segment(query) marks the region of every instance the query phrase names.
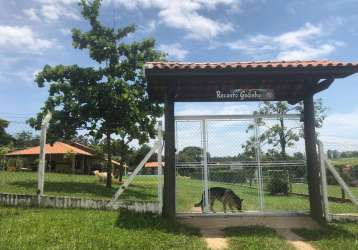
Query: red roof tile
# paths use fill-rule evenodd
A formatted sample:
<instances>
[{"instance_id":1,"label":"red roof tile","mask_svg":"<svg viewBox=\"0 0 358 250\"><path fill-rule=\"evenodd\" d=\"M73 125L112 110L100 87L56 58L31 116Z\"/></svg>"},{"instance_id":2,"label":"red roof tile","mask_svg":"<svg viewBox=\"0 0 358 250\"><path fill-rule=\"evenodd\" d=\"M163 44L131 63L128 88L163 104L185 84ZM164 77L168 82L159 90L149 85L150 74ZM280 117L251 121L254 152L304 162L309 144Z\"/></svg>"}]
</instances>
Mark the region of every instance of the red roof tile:
<instances>
[{"instance_id":1,"label":"red roof tile","mask_svg":"<svg viewBox=\"0 0 358 250\"><path fill-rule=\"evenodd\" d=\"M358 63L342 62L338 61L322 60L311 60L309 61L264 61L242 62L219 62L209 63L179 62L148 62L144 65L146 69L192 69L190 70L197 69L242 69L279 68L304 68L339 67L358 67Z\"/></svg>"},{"instance_id":2,"label":"red roof tile","mask_svg":"<svg viewBox=\"0 0 358 250\"><path fill-rule=\"evenodd\" d=\"M158 162L149 162L145 163L145 168L157 168L158 166ZM163 161L162 163L163 167L165 164Z\"/></svg>"},{"instance_id":3,"label":"red roof tile","mask_svg":"<svg viewBox=\"0 0 358 250\"><path fill-rule=\"evenodd\" d=\"M82 155L93 156L94 155L90 153L78 148L62 142L56 142L52 145L48 144L45 145L45 150L46 154L65 154L70 152L74 152L76 154ZM21 150L18 150L7 154L7 156L26 155L38 155L40 152L40 147L38 146Z\"/></svg>"}]
</instances>

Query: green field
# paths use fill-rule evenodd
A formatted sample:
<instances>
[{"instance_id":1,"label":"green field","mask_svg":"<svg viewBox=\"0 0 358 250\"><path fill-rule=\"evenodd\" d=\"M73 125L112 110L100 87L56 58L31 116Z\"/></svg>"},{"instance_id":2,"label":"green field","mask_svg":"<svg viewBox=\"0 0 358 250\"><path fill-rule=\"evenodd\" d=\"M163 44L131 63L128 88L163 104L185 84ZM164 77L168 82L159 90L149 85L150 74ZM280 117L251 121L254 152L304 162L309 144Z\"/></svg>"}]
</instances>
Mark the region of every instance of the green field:
<instances>
[{"instance_id":1,"label":"green field","mask_svg":"<svg viewBox=\"0 0 358 250\"><path fill-rule=\"evenodd\" d=\"M45 178L45 194L59 196L67 196L87 198L110 199L117 190L119 186L114 184L111 189L106 188L104 183L98 183L94 175L78 175L51 173L46 173ZM37 176L35 172L0 172L0 192L23 194L36 194L37 184L36 180ZM201 198L202 188L202 181L185 177L177 176L176 183L176 200L177 212L192 212L194 204L199 202ZM137 176L131 186L123 194L122 199L138 200L157 201L157 176ZM295 195L283 196L273 196L265 192L264 199L264 203L265 211L309 211L309 203L307 198ZM243 211L259 210L259 202L256 188L251 188L247 186L229 183L210 182L210 187L217 186L226 187L231 189L244 200L243 205ZM357 209L350 203L330 202L330 210L336 213L357 212ZM307 186L304 184L293 184L293 192L307 193ZM340 190L338 186L329 186L330 193L340 196ZM223 210L221 204L216 203L214 209L219 212ZM353 188L354 192L358 195L358 188Z\"/></svg>"},{"instance_id":2,"label":"green field","mask_svg":"<svg viewBox=\"0 0 358 250\"><path fill-rule=\"evenodd\" d=\"M208 249L198 230L152 214L139 214L126 211L102 211L96 210L62 209L16 208L0 206L0 250L51 249L143 249L185 249L192 250ZM317 249L322 250L358 249L358 223L331 223L314 230L302 229L293 230ZM226 228L224 232L229 244L229 250L240 249L258 250L273 249L293 249L286 241L276 234L273 229L263 227L254 226L250 227L240 227Z\"/></svg>"},{"instance_id":3,"label":"green field","mask_svg":"<svg viewBox=\"0 0 358 250\"><path fill-rule=\"evenodd\" d=\"M78 175L54 173L45 173L45 181L44 192L46 195L78 197L85 198L111 199L120 186L114 183L111 189L106 188L104 183L99 183L94 175ZM0 171L0 192L22 194L36 194L37 186L37 173L31 172L14 172ZM153 200L157 199L157 192L156 188L157 184L157 176L143 176L135 179L129 190L127 190L123 195L126 199L149 200Z\"/></svg>"},{"instance_id":4,"label":"green field","mask_svg":"<svg viewBox=\"0 0 358 250\"><path fill-rule=\"evenodd\" d=\"M173 221L169 221L154 215L142 215L123 211L119 212L91 210L67 209L62 210L56 209L31 209L9 208L0 207L0 250L47 249L81 249L85 250L90 249L127 249L131 250L144 249L206 249L206 244L199 236L199 231L180 224Z\"/></svg>"},{"instance_id":5,"label":"green field","mask_svg":"<svg viewBox=\"0 0 358 250\"><path fill-rule=\"evenodd\" d=\"M332 165L348 165L346 164L353 165L358 165L358 157L348 157L346 158L341 158L332 160L330 161L334 164Z\"/></svg>"}]
</instances>

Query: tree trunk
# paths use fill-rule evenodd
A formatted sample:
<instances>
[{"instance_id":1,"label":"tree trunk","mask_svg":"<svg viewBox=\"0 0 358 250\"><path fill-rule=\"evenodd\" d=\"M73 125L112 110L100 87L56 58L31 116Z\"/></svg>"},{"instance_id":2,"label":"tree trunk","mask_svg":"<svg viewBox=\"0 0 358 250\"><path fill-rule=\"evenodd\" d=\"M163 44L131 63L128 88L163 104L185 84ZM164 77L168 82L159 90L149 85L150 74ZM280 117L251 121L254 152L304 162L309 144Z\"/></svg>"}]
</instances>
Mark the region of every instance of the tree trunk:
<instances>
[{"instance_id":1,"label":"tree trunk","mask_svg":"<svg viewBox=\"0 0 358 250\"><path fill-rule=\"evenodd\" d=\"M281 130L279 134L280 138L281 154L282 158L285 159L286 159L286 142L284 130L285 129L284 124L283 118L280 118L280 122Z\"/></svg>"},{"instance_id":2,"label":"tree trunk","mask_svg":"<svg viewBox=\"0 0 358 250\"><path fill-rule=\"evenodd\" d=\"M121 161L119 168L118 178L119 182L122 182L124 171L124 167Z\"/></svg>"},{"instance_id":3,"label":"tree trunk","mask_svg":"<svg viewBox=\"0 0 358 250\"><path fill-rule=\"evenodd\" d=\"M107 132L107 166L107 179L106 186L107 188L111 188L112 184L112 160L111 143L111 136L110 132Z\"/></svg>"}]
</instances>

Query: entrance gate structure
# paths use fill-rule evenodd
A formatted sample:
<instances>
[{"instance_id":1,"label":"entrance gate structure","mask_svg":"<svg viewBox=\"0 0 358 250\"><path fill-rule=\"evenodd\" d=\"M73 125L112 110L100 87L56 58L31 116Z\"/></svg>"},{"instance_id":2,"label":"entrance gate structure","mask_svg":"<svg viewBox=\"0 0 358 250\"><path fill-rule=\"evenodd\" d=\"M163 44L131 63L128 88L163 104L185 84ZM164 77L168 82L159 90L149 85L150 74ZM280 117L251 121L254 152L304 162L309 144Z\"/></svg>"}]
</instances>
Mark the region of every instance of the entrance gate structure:
<instances>
[{"instance_id":1,"label":"entrance gate structure","mask_svg":"<svg viewBox=\"0 0 358 250\"><path fill-rule=\"evenodd\" d=\"M293 152L301 157L295 158L291 157L274 161L265 155L261 157L263 149L267 150L268 145L261 142L264 130L277 124L281 120L290 131L297 134L301 128L300 114L295 114L273 115L213 115L175 116L176 152L176 209L177 213L199 212L219 214L224 211L222 205L214 203L216 197L211 197L210 188L219 187L231 189L244 200L242 210L251 212L285 214L293 212L307 212L309 207L305 199L301 197L288 197L288 193L294 194L293 185L298 189L305 186L305 175L303 171L306 167L303 155L302 148L296 147ZM271 183L275 183L278 196L269 195L267 188ZM239 212L236 208L227 206L227 210L232 214ZM202 199L202 206L192 207ZM269 199L269 206L265 206L265 196Z\"/></svg>"},{"instance_id":2,"label":"entrance gate structure","mask_svg":"<svg viewBox=\"0 0 358 250\"><path fill-rule=\"evenodd\" d=\"M291 105L303 101L304 106L303 115L308 187L310 209L310 213L313 219L321 222L324 218L324 214L322 204L320 184L320 172L315 128L314 101L313 97L317 93L326 89L338 78L343 78L358 72L358 63L349 63L323 60L325 61L288 61L208 63L151 62L145 63L145 74L147 79L149 96L152 100L164 103L165 115L165 157L163 203L163 215L169 217L176 217L176 165L174 102L204 102L213 101L217 102L258 101L288 101Z\"/></svg>"}]
</instances>

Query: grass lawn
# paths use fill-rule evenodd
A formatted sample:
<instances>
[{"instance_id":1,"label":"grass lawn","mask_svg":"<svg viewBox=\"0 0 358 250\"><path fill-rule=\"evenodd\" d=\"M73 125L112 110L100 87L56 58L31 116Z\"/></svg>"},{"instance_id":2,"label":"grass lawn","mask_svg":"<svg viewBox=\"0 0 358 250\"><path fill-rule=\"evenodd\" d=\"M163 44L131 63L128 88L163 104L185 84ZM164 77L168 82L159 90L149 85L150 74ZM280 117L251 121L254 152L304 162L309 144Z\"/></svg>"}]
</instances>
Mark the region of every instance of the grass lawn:
<instances>
[{"instance_id":1,"label":"grass lawn","mask_svg":"<svg viewBox=\"0 0 358 250\"><path fill-rule=\"evenodd\" d=\"M200 201L202 192L202 181L183 177L177 176L176 180L177 212L190 212L195 204ZM308 198L295 195L283 196L273 196L266 192L264 193L264 201L265 211L309 211L309 203ZM257 192L257 189L242 185L216 182L210 182L210 187L217 186L226 187L231 189L244 200L243 203L243 211L254 210L259 210L259 204ZM348 203L330 202L330 209L336 213L358 212L354 205ZM216 202L214 206L214 210L219 212L224 211L220 202Z\"/></svg>"},{"instance_id":2,"label":"grass lawn","mask_svg":"<svg viewBox=\"0 0 358 250\"><path fill-rule=\"evenodd\" d=\"M31 209L9 208L0 207L0 250L14 249L18 250L23 249L135 249L206 249L206 244L199 236L199 232L195 229L173 222L171 222L155 215L140 215L124 211L122 212L66 209L65 210L53 209Z\"/></svg>"},{"instance_id":3,"label":"grass lawn","mask_svg":"<svg viewBox=\"0 0 358 250\"><path fill-rule=\"evenodd\" d=\"M45 173L45 194L57 196L66 196L101 199L110 199L117 190L119 186L114 184L111 189L106 188L104 183L98 183L94 175L79 175L52 173ZM4 172L0 171L0 192L24 194L36 194L37 184L37 174L33 172ZM178 212L190 212L195 204L200 201L202 190L202 181L181 176L177 176L176 181L177 196L176 203ZM127 190L123 194L122 199L131 200L138 200L157 201L157 176L137 176ZM265 211L309 211L309 203L307 198L295 195L283 196L272 196L265 192L264 201ZM254 210L259 210L259 205L257 189L242 185L216 182L210 182L210 187L217 186L230 188L244 200L243 207L243 211ZM357 209L351 204L335 202L330 202L331 211L338 213L351 212L357 212ZM294 184L294 191L299 189L303 193L307 192L307 186L303 184ZM218 212L223 211L222 206L218 201L213 208ZM337 193L339 192L339 188L335 186L330 186L331 189L337 188Z\"/></svg>"},{"instance_id":4,"label":"grass lawn","mask_svg":"<svg viewBox=\"0 0 358 250\"><path fill-rule=\"evenodd\" d=\"M273 229L263 227L255 226L250 227L237 227L229 228L225 229L225 233L229 240L229 250L244 249L266 250L277 249L282 249L293 250L294 248L290 245L283 239L279 236L276 233Z\"/></svg>"},{"instance_id":5,"label":"grass lawn","mask_svg":"<svg viewBox=\"0 0 358 250\"><path fill-rule=\"evenodd\" d=\"M118 189L119 185L113 184L111 189L106 188L104 183L99 183L94 175L78 175L54 173L45 173L45 184L44 191L46 195L64 196L68 196L86 198L102 198L110 199ZM37 173L33 172L14 172L0 171L0 192L23 194L36 194L37 186ZM149 200L157 200L157 176L143 176L135 179L129 189L125 191L123 195L126 199Z\"/></svg>"},{"instance_id":6,"label":"grass lawn","mask_svg":"<svg viewBox=\"0 0 358 250\"><path fill-rule=\"evenodd\" d=\"M332 223L325 226L318 230L296 229L295 232L296 233L304 238L308 241L314 246L318 249L325 250L342 250L340 249L349 250L354 250L358 249L358 223L345 223Z\"/></svg>"},{"instance_id":7,"label":"grass lawn","mask_svg":"<svg viewBox=\"0 0 358 250\"><path fill-rule=\"evenodd\" d=\"M341 190L340 186L336 185L328 185L328 195L332 197L334 197L341 198ZM299 184L293 184L292 187L292 191L296 193L308 194L308 188L307 184L303 184L297 183ZM350 187L351 190L353 194L357 197L358 197L358 187Z\"/></svg>"},{"instance_id":8,"label":"grass lawn","mask_svg":"<svg viewBox=\"0 0 358 250\"><path fill-rule=\"evenodd\" d=\"M345 158L342 158L331 160L334 166L335 165L348 165L346 164L353 165L358 165L358 157L349 157Z\"/></svg>"}]
</instances>

